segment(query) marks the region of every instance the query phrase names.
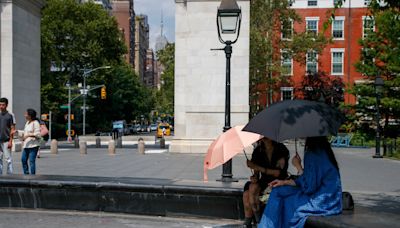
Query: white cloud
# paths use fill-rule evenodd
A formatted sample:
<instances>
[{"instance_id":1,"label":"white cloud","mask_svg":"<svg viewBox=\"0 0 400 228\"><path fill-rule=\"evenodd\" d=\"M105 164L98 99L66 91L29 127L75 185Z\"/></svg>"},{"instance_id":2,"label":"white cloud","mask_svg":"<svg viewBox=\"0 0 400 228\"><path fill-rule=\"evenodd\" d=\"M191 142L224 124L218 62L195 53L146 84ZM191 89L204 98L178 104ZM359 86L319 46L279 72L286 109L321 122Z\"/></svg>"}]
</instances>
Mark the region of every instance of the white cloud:
<instances>
[{"instance_id":1,"label":"white cloud","mask_svg":"<svg viewBox=\"0 0 400 228\"><path fill-rule=\"evenodd\" d=\"M175 38L175 0L134 0L134 9L136 14L144 14L148 16L148 18L150 29L150 47L154 48L155 43L154 43L157 36L160 35L161 17L161 9L163 12L164 27L163 31L164 34L170 42L174 42Z\"/></svg>"}]
</instances>

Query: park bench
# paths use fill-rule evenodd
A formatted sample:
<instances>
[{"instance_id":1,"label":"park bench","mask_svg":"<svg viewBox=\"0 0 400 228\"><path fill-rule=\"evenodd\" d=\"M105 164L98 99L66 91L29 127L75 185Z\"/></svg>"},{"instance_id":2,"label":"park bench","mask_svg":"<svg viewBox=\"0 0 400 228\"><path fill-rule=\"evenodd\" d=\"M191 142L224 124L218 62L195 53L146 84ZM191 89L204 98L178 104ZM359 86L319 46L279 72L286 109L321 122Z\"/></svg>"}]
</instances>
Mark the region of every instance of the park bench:
<instances>
[{"instance_id":1,"label":"park bench","mask_svg":"<svg viewBox=\"0 0 400 228\"><path fill-rule=\"evenodd\" d=\"M350 147L350 143L353 136L353 134L349 133L340 133L336 136L332 136L331 141L331 145L334 147Z\"/></svg>"}]
</instances>

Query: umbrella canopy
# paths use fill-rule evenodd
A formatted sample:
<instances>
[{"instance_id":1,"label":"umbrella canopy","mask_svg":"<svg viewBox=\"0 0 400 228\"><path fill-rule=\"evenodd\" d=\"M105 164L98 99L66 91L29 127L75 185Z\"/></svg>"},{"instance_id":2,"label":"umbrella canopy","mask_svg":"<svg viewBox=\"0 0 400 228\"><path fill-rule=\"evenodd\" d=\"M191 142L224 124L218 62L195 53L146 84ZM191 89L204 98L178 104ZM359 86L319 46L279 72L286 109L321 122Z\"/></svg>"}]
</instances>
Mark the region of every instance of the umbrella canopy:
<instances>
[{"instance_id":1,"label":"umbrella canopy","mask_svg":"<svg viewBox=\"0 0 400 228\"><path fill-rule=\"evenodd\" d=\"M206 155L204 161L204 180L206 181L208 180L207 171L208 169L212 169L223 164L228 161L237 154L242 152L245 148L251 145L262 137L261 135L249 132L242 131L244 126L243 125L239 126L235 126L222 134L216 139L212 143L209 147Z\"/></svg>"},{"instance_id":2,"label":"umbrella canopy","mask_svg":"<svg viewBox=\"0 0 400 228\"><path fill-rule=\"evenodd\" d=\"M257 133L276 141L280 142L287 139L307 137L314 137L321 136L336 135L339 128L344 121L344 117L338 110L331 107L324 103L305 100L287 100L274 104L264 110L254 117L242 130Z\"/></svg>"}]
</instances>

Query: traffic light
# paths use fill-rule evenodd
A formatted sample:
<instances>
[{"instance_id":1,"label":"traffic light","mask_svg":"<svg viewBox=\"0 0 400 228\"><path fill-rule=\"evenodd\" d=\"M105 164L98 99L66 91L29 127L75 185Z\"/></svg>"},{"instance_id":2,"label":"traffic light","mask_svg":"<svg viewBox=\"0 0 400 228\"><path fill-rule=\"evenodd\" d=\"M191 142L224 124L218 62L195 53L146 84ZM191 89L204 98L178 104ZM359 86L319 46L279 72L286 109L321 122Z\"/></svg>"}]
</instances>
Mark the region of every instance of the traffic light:
<instances>
[{"instance_id":1,"label":"traffic light","mask_svg":"<svg viewBox=\"0 0 400 228\"><path fill-rule=\"evenodd\" d=\"M101 99L104 100L106 99L106 88L104 85L101 89Z\"/></svg>"}]
</instances>

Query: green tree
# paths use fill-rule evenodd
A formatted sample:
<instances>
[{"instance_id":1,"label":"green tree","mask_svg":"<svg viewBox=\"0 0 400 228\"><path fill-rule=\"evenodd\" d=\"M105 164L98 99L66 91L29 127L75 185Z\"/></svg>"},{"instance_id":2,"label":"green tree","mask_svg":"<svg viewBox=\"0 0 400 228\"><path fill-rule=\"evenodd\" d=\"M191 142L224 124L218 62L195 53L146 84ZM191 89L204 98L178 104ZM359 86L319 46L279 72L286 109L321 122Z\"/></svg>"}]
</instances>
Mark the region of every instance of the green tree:
<instances>
[{"instance_id":1,"label":"green tree","mask_svg":"<svg viewBox=\"0 0 400 228\"><path fill-rule=\"evenodd\" d=\"M293 24L302 23L301 19L294 10L289 7L290 1L272 0L252 0L250 7L250 80L250 107L251 116L261 110L257 107L256 102L262 96L268 98L267 103L272 103L273 92L281 85L292 83L288 77L282 76L286 69L280 66L282 60L280 50L285 50L286 57L291 58L296 61L301 63L305 63L305 56L308 51L313 50L319 54L328 41L324 36L322 31L320 34L314 34L303 32L298 32L291 29ZM286 39L282 39L281 34L283 34Z\"/></svg>"},{"instance_id":2,"label":"green tree","mask_svg":"<svg viewBox=\"0 0 400 228\"><path fill-rule=\"evenodd\" d=\"M164 69L161 75L161 86L160 90L156 92L156 109L161 113L170 114L174 114L174 77L175 55L175 43L168 43L164 49L158 51L157 54L158 59L162 65L163 65Z\"/></svg>"},{"instance_id":3,"label":"green tree","mask_svg":"<svg viewBox=\"0 0 400 228\"><path fill-rule=\"evenodd\" d=\"M116 20L112 17L100 6L91 2L80 4L73 0L48 0L46 6L42 11L41 34L42 50L41 54L42 66L41 72L42 76L42 87L41 91L42 101L42 110L46 111L51 110L54 114L54 121L60 123L60 127L65 125L64 115L67 110L60 110L58 105L68 103L68 95L65 84L69 81L73 87L73 97L78 96L77 85L83 81L83 69L92 69L102 66L111 66L111 69L103 69L92 72L87 78L87 85L105 85L107 89L107 100L100 100L100 89L91 91L86 102L90 108L87 113L87 122L93 128L87 127L88 131L100 129L110 129L112 120L122 119L131 120L138 115L147 113L152 109L153 97L150 91L142 86L138 78L129 66L125 65L123 57L127 50ZM74 102L72 108L75 118L73 124L74 128L81 128L81 112L80 108L82 99L78 98ZM64 134L65 128L58 131Z\"/></svg>"},{"instance_id":4,"label":"green tree","mask_svg":"<svg viewBox=\"0 0 400 228\"><path fill-rule=\"evenodd\" d=\"M360 60L356 65L357 70L363 74L366 81L366 83L356 85L349 91L358 98L358 103L352 107L357 115L355 119L360 123L373 119L375 116L376 95L374 85L374 80L379 73L384 80L380 110L381 110L382 117L385 121L384 128L384 132L389 132L390 128L389 119L400 119L400 95L399 91L400 85L400 19L400 1L394 0L387 0L385 1L371 1L369 8L369 15L364 23L370 25L369 29L365 29L366 33L364 38L359 41L362 47L361 56Z\"/></svg>"}]
</instances>

